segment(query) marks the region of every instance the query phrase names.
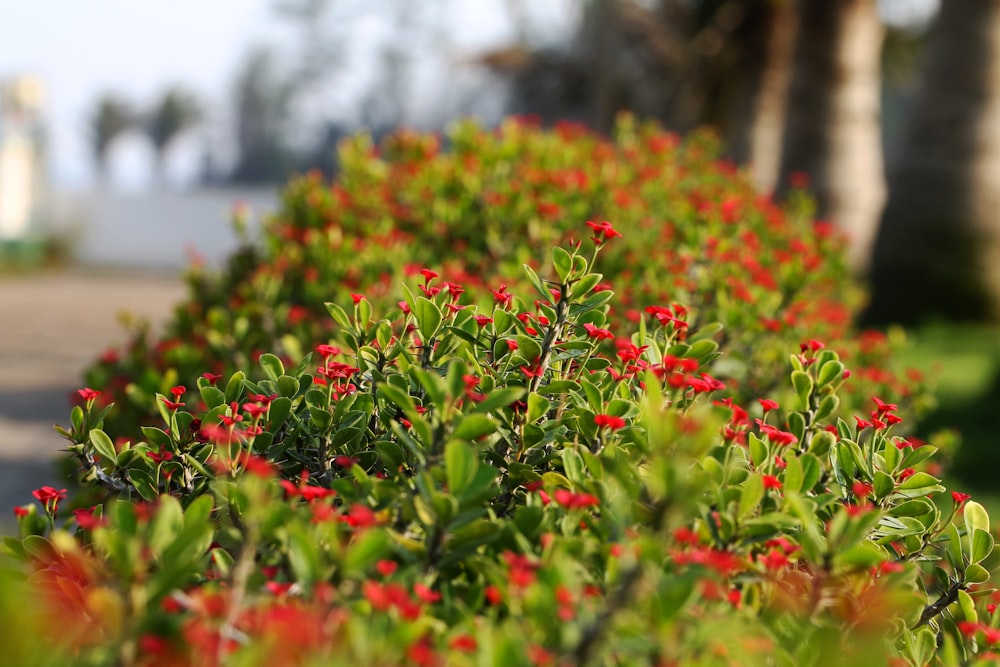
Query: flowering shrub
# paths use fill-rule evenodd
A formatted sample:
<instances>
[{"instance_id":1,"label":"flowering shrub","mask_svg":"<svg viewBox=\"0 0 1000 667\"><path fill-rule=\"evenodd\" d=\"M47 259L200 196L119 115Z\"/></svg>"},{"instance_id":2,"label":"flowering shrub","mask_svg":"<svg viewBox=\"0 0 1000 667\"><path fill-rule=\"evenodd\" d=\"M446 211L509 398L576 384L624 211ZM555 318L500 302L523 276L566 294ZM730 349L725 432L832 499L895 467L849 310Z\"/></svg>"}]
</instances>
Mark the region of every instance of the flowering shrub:
<instances>
[{"instance_id":1,"label":"flowering shrub","mask_svg":"<svg viewBox=\"0 0 1000 667\"><path fill-rule=\"evenodd\" d=\"M101 394L85 388L64 433L89 485L104 492L100 505L59 514L60 489L44 489L19 511L22 540L7 539L6 550L30 571L29 588L40 602L39 630L56 649L86 665L667 665L986 664L1000 636L989 579L999 560L985 509L925 471L936 450L898 435L901 408L886 395L871 397L864 411L838 416L838 398L857 380L835 351L810 338L767 370L786 377L773 395L741 403L716 375L728 356L721 344L736 336L692 308L676 304L651 308L632 323L613 319L616 296L602 287L603 250L623 241L614 225L594 223L594 240L555 247L546 269L524 268L526 291L497 285L477 299L428 268L413 277L400 305L380 311L365 296L326 305L333 327L294 368L269 352L258 357L259 374L206 372L190 387L177 385L152 399L161 423L109 434Z\"/></svg>"},{"instance_id":2,"label":"flowering shrub","mask_svg":"<svg viewBox=\"0 0 1000 667\"><path fill-rule=\"evenodd\" d=\"M264 351L276 354L288 367L298 364L311 341L323 340L336 330L323 303L346 303L361 296L379 312L389 312L403 297L398 285L427 266L442 274L432 289L447 289L445 282L461 285L483 307L501 282L521 294L528 287L521 264L538 268L539 249L593 235L602 238L602 227L581 228L580 221L610 219L620 233L601 258L603 277L594 289L615 290L616 298L607 316L611 325L636 324L649 307L661 322L675 318L696 328L711 322L723 323L726 358L713 372L725 381L731 395L745 402L774 393L782 382L777 361L802 340L819 339L838 350L859 377L841 396L845 408L861 406L871 394L908 394L917 384L897 379L885 366L887 343L870 338L859 343L850 339L848 326L856 301L842 257L842 244L828 224L811 221L809 199L799 191L785 208L756 193L748 179L717 157L715 138L703 133L684 141L651 125L638 125L626 116L612 141L566 123L549 132L512 119L494 132L463 122L450 131L444 151L440 137L403 131L388 140L381 153L362 135L341 147L341 173L331 186L316 176L302 177L288 186L281 209L266 225L259 244L236 255L218 276L195 267L190 275L191 295L159 339L141 331L123 350L110 350L87 372L86 383L103 391L100 401L118 404L110 422L131 429L156 419L154 396L178 385L189 387L206 371L227 375L241 369L256 374L256 360ZM532 319L539 312L531 299L517 315ZM683 304L691 317L674 312L675 304Z\"/></svg>"}]
</instances>

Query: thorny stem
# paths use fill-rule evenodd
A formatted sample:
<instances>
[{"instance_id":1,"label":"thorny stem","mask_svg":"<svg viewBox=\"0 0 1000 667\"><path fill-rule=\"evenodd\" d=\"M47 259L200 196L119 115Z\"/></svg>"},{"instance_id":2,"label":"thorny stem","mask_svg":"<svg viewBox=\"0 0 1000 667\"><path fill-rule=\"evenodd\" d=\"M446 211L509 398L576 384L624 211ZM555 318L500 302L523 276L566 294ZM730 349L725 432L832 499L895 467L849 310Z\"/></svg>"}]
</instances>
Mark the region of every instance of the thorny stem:
<instances>
[{"instance_id":1,"label":"thorny stem","mask_svg":"<svg viewBox=\"0 0 1000 667\"><path fill-rule=\"evenodd\" d=\"M555 306L556 321L550 326L542 343L540 356L536 365L536 372L529 382L528 395L536 391L548 366L555 343L562 334L568 320L568 285L564 283L559 286L560 292L559 299Z\"/></svg>"},{"instance_id":2,"label":"thorny stem","mask_svg":"<svg viewBox=\"0 0 1000 667\"><path fill-rule=\"evenodd\" d=\"M640 581L643 570L642 561L637 561L623 573L616 589L606 602L601 612L587 628L585 628L577 645L571 652L571 663L578 665L586 665L592 656L594 650L610 627L613 616L630 604L634 589ZM661 529L666 518L668 506L667 501L659 501L653 505L650 526L654 533Z\"/></svg>"},{"instance_id":3,"label":"thorny stem","mask_svg":"<svg viewBox=\"0 0 1000 667\"><path fill-rule=\"evenodd\" d=\"M958 599L958 592L964 588L962 582L954 582L937 600L926 607L922 613L920 618L913 628L914 630L926 624Z\"/></svg>"},{"instance_id":4,"label":"thorny stem","mask_svg":"<svg viewBox=\"0 0 1000 667\"><path fill-rule=\"evenodd\" d=\"M244 603L248 581L254 570L255 562L256 540L255 531L251 525L244 532L246 539L243 545L233 570L232 591L228 613L220 630L220 638L225 639L238 639L242 634L235 627ZM225 660L226 642L220 642L218 660L220 664Z\"/></svg>"}]
</instances>

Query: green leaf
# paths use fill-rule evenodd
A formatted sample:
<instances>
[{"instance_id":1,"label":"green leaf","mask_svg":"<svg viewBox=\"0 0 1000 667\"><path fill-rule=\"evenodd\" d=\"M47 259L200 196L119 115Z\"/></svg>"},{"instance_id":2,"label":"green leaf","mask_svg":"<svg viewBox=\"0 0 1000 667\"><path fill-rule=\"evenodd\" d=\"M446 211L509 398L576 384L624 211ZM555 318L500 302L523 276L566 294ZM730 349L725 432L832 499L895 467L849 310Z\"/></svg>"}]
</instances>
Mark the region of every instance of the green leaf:
<instances>
[{"instance_id":1,"label":"green leaf","mask_svg":"<svg viewBox=\"0 0 1000 667\"><path fill-rule=\"evenodd\" d=\"M830 360L821 367L817 376L817 383L820 387L842 378L845 367L843 363L835 360Z\"/></svg>"},{"instance_id":2,"label":"green leaf","mask_svg":"<svg viewBox=\"0 0 1000 667\"><path fill-rule=\"evenodd\" d=\"M245 374L241 371L235 371L227 383L225 391L225 403L231 403L240 399L243 391L243 385L245 378Z\"/></svg>"},{"instance_id":3,"label":"green leaf","mask_svg":"<svg viewBox=\"0 0 1000 667\"><path fill-rule=\"evenodd\" d=\"M995 544L993 536L988 532L976 528L973 533L972 544L970 555L970 561L974 563L979 563L988 557L991 553Z\"/></svg>"},{"instance_id":4,"label":"green leaf","mask_svg":"<svg viewBox=\"0 0 1000 667\"><path fill-rule=\"evenodd\" d=\"M537 392L546 395L554 395L567 393L580 390L580 384L571 380L553 380L547 384L540 386Z\"/></svg>"},{"instance_id":5,"label":"green leaf","mask_svg":"<svg viewBox=\"0 0 1000 667\"><path fill-rule=\"evenodd\" d=\"M462 440L477 440L482 437L493 433L496 429L496 425L493 420L483 414L472 413L464 416L460 419L452 434L454 438Z\"/></svg>"},{"instance_id":6,"label":"green leaf","mask_svg":"<svg viewBox=\"0 0 1000 667\"><path fill-rule=\"evenodd\" d=\"M442 319L442 314L440 308L434 303L423 296L417 297L414 309L414 314L416 318L418 329L425 345L426 343L436 335L440 326Z\"/></svg>"},{"instance_id":7,"label":"green leaf","mask_svg":"<svg viewBox=\"0 0 1000 667\"><path fill-rule=\"evenodd\" d=\"M574 299L579 299L584 297L603 279L603 275L599 273L588 273L574 283L571 294Z\"/></svg>"},{"instance_id":8,"label":"green leaf","mask_svg":"<svg viewBox=\"0 0 1000 667\"><path fill-rule=\"evenodd\" d=\"M447 391L445 380L435 372L429 371L416 367L411 367L410 372L424 390L431 407L432 406L439 409L443 409L446 401Z\"/></svg>"},{"instance_id":9,"label":"green leaf","mask_svg":"<svg viewBox=\"0 0 1000 667\"><path fill-rule=\"evenodd\" d=\"M897 486L898 490L909 490L929 488L939 484L939 480L928 473L922 472L917 472L909 477Z\"/></svg>"},{"instance_id":10,"label":"green leaf","mask_svg":"<svg viewBox=\"0 0 1000 667\"><path fill-rule=\"evenodd\" d=\"M817 422L822 420L833 414L838 409L840 402L839 396L831 394L824 397L820 402L818 406L814 417L814 421Z\"/></svg>"},{"instance_id":11,"label":"green leaf","mask_svg":"<svg viewBox=\"0 0 1000 667\"><path fill-rule=\"evenodd\" d=\"M990 576L989 572L983 567L977 563L973 563L967 566L964 579L966 584L976 584L988 582Z\"/></svg>"},{"instance_id":12,"label":"green leaf","mask_svg":"<svg viewBox=\"0 0 1000 667\"><path fill-rule=\"evenodd\" d=\"M836 443L837 439L835 435L827 431L823 430L814 434L809 445L809 453L819 457L825 456Z\"/></svg>"},{"instance_id":13,"label":"green leaf","mask_svg":"<svg viewBox=\"0 0 1000 667\"><path fill-rule=\"evenodd\" d=\"M718 350L719 346L716 341L709 339L703 339L692 342L685 356L696 359L703 363L707 358Z\"/></svg>"},{"instance_id":14,"label":"green leaf","mask_svg":"<svg viewBox=\"0 0 1000 667\"><path fill-rule=\"evenodd\" d=\"M128 469L127 476L132 485L143 499L149 502L155 501L159 496L159 492L150 473L145 470L138 468Z\"/></svg>"},{"instance_id":15,"label":"green leaf","mask_svg":"<svg viewBox=\"0 0 1000 667\"><path fill-rule=\"evenodd\" d=\"M766 443L755 434L751 432L748 436L748 443L752 461L755 467L761 466L768 457L768 449Z\"/></svg>"},{"instance_id":16,"label":"green leaf","mask_svg":"<svg viewBox=\"0 0 1000 667\"><path fill-rule=\"evenodd\" d=\"M415 405L412 398L409 394L390 384L383 384L378 387L377 394L380 399L388 401L394 404L408 413L415 413Z\"/></svg>"},{"instance_id":17,"label":"green leaf","mask_svg":"<svg viewBox=\"0 0 1000 667\"><path fill-rule=\"evenodd\" d=\"M525 394L527 388L521 387L507 387L495 389L487 394L485 399L476 405L475 410L478 413L487 413L497 409L506 407L518 400Z\"/></svg>"},{"instance_id":18,"label":"green leaf","mask_svg":"<svg viewBox=\"0 0 1000 667\"><path fill-rule=\"evenodd\" d=\"M315 583L320 580L321 572L320 556L317 542L301 526L297 525L289 531L288 542L288 559L297 580L304 588L311 590Z\"/></svg>"},{"instance_id":19,"label":"green leaf","mask_svg":"<svg viewBox=\"0 0 1000 667\"><path fill-rule=\"evenodd\" d=\"M822 465L817 457L810 453L806 453L800 456L800 460L803 470L803 480L801 488L802 492L809 492L816 484L822 475Z\"/></svg>"},{"instance_id":20,"label":"green leaf","mask_svg":"<svg viewBox=\"0 0 1000 667\"><path fill-rule=\"evenodd\" d=\"M460 497L475 478L478 465L478 459L472 448L466 443L452 439L445 447L445 467L449 493ZM468 415L473 416L481 417L481 415Z\"/></svg>"},{"instance_id":21,"label":"green leaf","mask_svg":"<svg viewBox=\"0 0 1000 667\"><path fill-rule=\"evenodd\" d=\"M184 516L179 501L172 496L164 494L160 496L155 514L150 523L149 547L154 555L158 556L164 552L176 538L184 523Z\"/></svg>"},{"instance_id":22,"label":"green leaf","mask_svg":"<svg viewBox=\"0 0 1000 667\"><path fill-rule=\"evenodd\" d=\"M278 357L271 353L266 353L260 356L259 362L262 369L270 380L275 381L284 374L284 368L282 363Z\"/></svg>"},{"instance_id":23,"label":"green leaf","mask_svg":"<svg viewBox=\"0 0 1000 667\"><path fill-rule=\"evenodd\" d=\"M204 403L209 410L225 404L226 400L225 394L215 386L207 384L199 387L199 392Z\"/></svg>"},{"instance_id":24,"label":"green leaf","mask_svg":"<svg viewBox=\"0 0 1000 667\"><path fill-rule=\"evenodd\" d=\"M388 555L391 546L388 535L382 530L368 530L357 536L351 541L344 559L344 569L346 573L363 574L379 560Z\"/></svg>"},{"instance_id":25,"label":"green leaf","mask_svg":"<svg viewBox=\"0 0 1000 667\"><path fill-rule=\"evenodd\" d=\"M280 396L271 402L268 413L268 422L269 426L272 430L276 429L283 424L291 412L292 402L290 398L284 396Z\"/></svg>"},{"instance_id":26,"label":"green leaf","mask_svg":"<svg viewBox=\"0 0 1000 667\"><path fill-rule=\"evenodd\" d=\"M803 490L804 472L802 464L798 457L790 453L784 457L786 464L786 468L784 473L783 484L785 491L790 491L799 492Z\"/></svg>"},{"instance_id":27,"label":"green leaf","mask_svg":"<svg viewBox=\"0 0 1000 667\"><path fill-rule=\"evenodd\" d=\"M740 492L740 496L738 508L738 518L743 519L754 512L764 497L765 491L762 478L760 474L754 473L743 484Z\"/></svg>"},{"instance_id":28,"label":"green leaf","mask_svg":"<svg viewBox=\"0 0 1000 667\"><path fill-rule=\"evenodd\" d=\"M697 579L695 575L688 573L687 575L678 577L662 577L655 599L658 604L658 622L665 623L679 614L693 597L696 589Z\"/></svg>"},{"instance_id":29,"label":"green leaf","mask_svg":"<svg viewBox=\"0 0 1000 667\"><path fill-rule=\"evenodd\" d=\"M372 314L372 306L367 298L363 298L357 303L358 322L361 328L365 330L367 329L370 323Z\"/></svg>"},{"instance_id":30,"label":"green leaf","mask_svg":"<svg viewBox=\"0 0 1000 667\"><path fill-rule=\"evenodd\" d=\"M978 616L973 598L964 590L958 589L958 598L959 608L965 620L972 623L976 623L978 620Z\"/></svg>"},{"instance_id":31,"label":"green leaf","mask_svg":"<svg viewBox=\"0 0 1000 667\"><path fill-rule=\"evenodd\" d=\"M585 466L581 457L574 449L564 449L562 453L563 465L566 476L570 481L578 484L583 482L586 477L584 471Z\"/></svg>"},{"instance_id":32,"label":"green leaf","mask_svg":"<svg viewBox=\"0 0 1000 667\"><path fill-rule=\"evenodd\" d=\"M532 393L528 397L527 423L532 423L546 415L549 410L551 405L550 401L540 394Z\"/></svg>"},{"instance_id":33,"label":"green leaf","mask_svg":"<svg viewBox=\"0 0 1000 667\"><path fill-rule=\"evenodd\" d=\"M279 395L290 399L296 396L300 387L300 383L296 378L286 375L282 375L277 380L277 386Z\"/></svg>"},{"instance_id":34,"label":"green leaf","mask_svg":"<svg viewBox=\"0 0 1000 667\"><path fill-rule=\"evenodd\" d=\"M530 363L534 362L541 356L542 350L541 345L533 338L527 335L520 334L516 336L516 340L518 347L518 353Z\"/></svg>"},{"instance_id":35,"label":"green leaf","mask_svg":"<svg viewBox=\"0 0 1000 667\"><path fill-rule=\"evenodd\" d=\"M402 449L398 444L391 441L379 441L374 444L374 448L386 469L392 472L397 471L403 463L405 454Z\"/></svg>"},{"instance_id":36,"label":"green leaf","mask_svg":"<svg viewBox=\"0 0 1000 667\"><path fill-rule=\"evenodd\" d=\"M890 494L894 490L895 482L891 476L881 471L876 471L873 480L873 487L876 500L880 500Z\"/></svg>"},{"instance_id":37,"label":"green leaf","mask_svg":"<svg viewBox=\"0 0 1000 667\"><path fill-rule=\"evenodd\" d=\"M839 552L835 555L835 559L838 564L852 568L866 569L886 560L886 552L876 544L868 540L861 540L845 550Z\"/></svg>"},{"instance_id":38,"label":"green leaf","mask_svg":"<svg viewBox=\"0 0 1000 667\"><path fill-rule=\"evenodd\" d=\"M910 516L922 516L934 511L934 507L929 500L922 498L915 498L896 505L888 510L888 515L897 517Z\"/></svg>"},{"instance_id":39,"label":"green leaf","mask_svg":"<svg viewBox=\"0 0 1000 667\"><path fill-rule=\"evenodd\" d=\"M964 510L964 518L967 534L972 535L975 530L980 530L990 533L990 520L987 511L979 502L969 500L965 503Z\"/></svg>"},{"instance_id":40,"label":"green leaf","mask_svg":"<svg viewBox=\"0 0 1000 667\"><path fill-rule=\"evenodd\" d=\"M98 454L105 460L114 466L117 461L117 453L113 443L108 435L102 430L98 429L90 430L89 437L89 441Z\"/></svg>"},{"instance_id":41,"label":"green leaf","mask_svg":"<svg viewBox=\"0 0 1000 667\"><path fill-rule=\"evenodd\" d=\"M545 287L538 275L531 267L524 263L523 268L529 280L529 281L539 294L544 300L551 300L551 295Z\"/></svg>"},{"instance_id":42,"label":"green leaf","mask_svg":"<svg viewBox=\"0 0 1000 667\"><path fill-rule=\"evenodd\" d=\"M334 320L338 324L343 328L347 330L353 330L353 323L345 310L338 304L330 302L326 302L325 305L328 312Z\"/></svg>"},{"instance_id":43,"label":"green leaf","mask_svg":"<svg viewBox=\"0 0 1000 667\"><path fill-rule=\"evenodd\" d=\"M80 433L84 430L84 426L85 416L82 407L78 405L71 410L71 423L75 432Z\"/></svg>"},{"instance_id":44,"label":"green leaf","mask_svg":"<svg viewBox=\"0 0 1000 667\"><path fill-rule=\"evenodd\" d=\"M561 282L566 283L572 271L573 265L573 259L567 251L557 246L553 248L552 255L553 266Z\"/></svg>"},{"instance_id":45,"label":"green leaf","mask_svg":"<svg viewBox=\"0 0 1000 667\"><path fill-rule=\"evenodd\" d=\"M961 568L963 565L963 558L961 542L961 538L957 527L953 523L948 525L946 532L947 537L946 552L952 564L955 568Z\"/></svg>"},{"instance_id":46,"label":"green leaf","mask_svg":"<svg viewBox=\"0 0 1000 667\"><path fill-rule=\"evenodd\" d=\"M809 374L803 371L793 371L791 375L791 379L793 386L800 401L802 410L809 410L810 406L809 399L814 387L812 378Z\"/></svg>"}]
</instances>

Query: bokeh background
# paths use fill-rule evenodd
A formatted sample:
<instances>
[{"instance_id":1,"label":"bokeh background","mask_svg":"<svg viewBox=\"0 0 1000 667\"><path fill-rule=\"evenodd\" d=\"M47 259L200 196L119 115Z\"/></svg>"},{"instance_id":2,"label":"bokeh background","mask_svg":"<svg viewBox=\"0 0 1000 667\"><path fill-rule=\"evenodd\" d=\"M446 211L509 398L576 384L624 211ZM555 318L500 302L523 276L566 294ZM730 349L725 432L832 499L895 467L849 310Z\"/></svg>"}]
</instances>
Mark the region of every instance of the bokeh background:
<instances>
[{"instance_id":1,"label":"bokeh background","mask_svg":"<svg viewBox=\"0 0 1000 667\"><path fill-rule=\"evenodd\" d=\"M709 125L726 141L729 159L749 171L762 194L781 198L788 187L806 182L816 197L818 218L833 221L850 239L850 263L871 297L859 324L885 327L913 342L904 359L936 382L940 408L925 421L921 435L949 427L964 441L952 467L956 485L991 492L1000 455L992 427L1000 398L1000 356L995 327L1000 310L1000 3L945 0L343 0L91 0L85 3L39 0L0 7L0 512L54 477L48 462L61 445L50 426L67 421L66 395L76 388L81 369L109 344L123 341L135 319L163 320L183 294L180 276L188 262L217 264L241 242L228 219L236 206L249 222L248 235L277 203L282 182L293 173L314 169L336 175L336 144L361 130L378 138L400 126L441 132L456 118L473 115L489 126L508 114L531 114L547 125L569 118L607 132L621 110L656 119L678 133Z\"/></svg>"}]
</instances>

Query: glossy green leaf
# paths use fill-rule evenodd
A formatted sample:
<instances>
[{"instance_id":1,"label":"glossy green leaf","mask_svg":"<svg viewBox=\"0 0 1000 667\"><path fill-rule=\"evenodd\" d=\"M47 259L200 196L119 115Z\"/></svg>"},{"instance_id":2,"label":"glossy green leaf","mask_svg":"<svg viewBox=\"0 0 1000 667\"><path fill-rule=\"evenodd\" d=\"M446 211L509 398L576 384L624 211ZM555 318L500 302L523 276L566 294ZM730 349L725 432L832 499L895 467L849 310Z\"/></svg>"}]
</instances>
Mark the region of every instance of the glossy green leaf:
<instances>
[{"instance_id":1,"label":"glossy green leaf","mask_svg":"<svg viewBox=\"0 0 1000 667\"><path fill-rule=\"evenodd\" d=\"M449 492L456 496L461 496L475 478L478 465L478 459L476 453L467 443L453 439L445 447L445 469Z\"/></svg>"},{"instance_id":2,"label":"glossy green leaf","mask_svg":"<svg viewBox=\"0 0 1000 667\"><path fill-rule=\"evenodd\" d=\"M115 465L117 458L117 453L114 445L109 436L103 430L97 429L92 429L89 434L89 442L97 453L106 461L112 465Z\"/></svg>"}]
</instances>

